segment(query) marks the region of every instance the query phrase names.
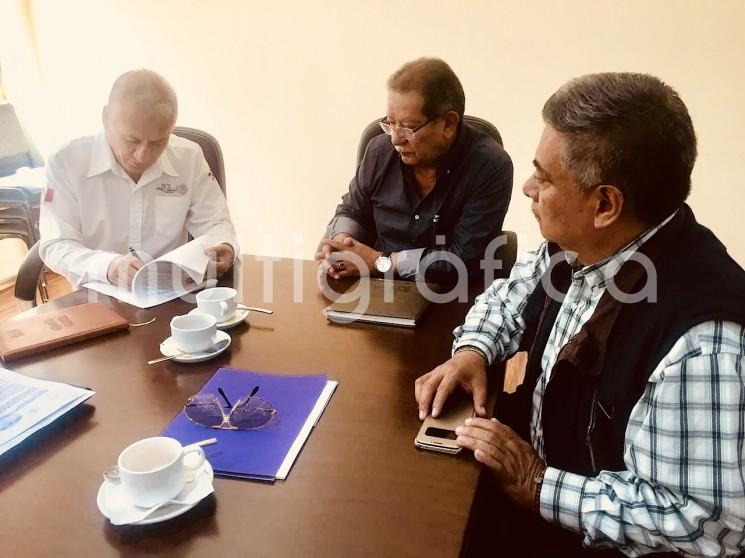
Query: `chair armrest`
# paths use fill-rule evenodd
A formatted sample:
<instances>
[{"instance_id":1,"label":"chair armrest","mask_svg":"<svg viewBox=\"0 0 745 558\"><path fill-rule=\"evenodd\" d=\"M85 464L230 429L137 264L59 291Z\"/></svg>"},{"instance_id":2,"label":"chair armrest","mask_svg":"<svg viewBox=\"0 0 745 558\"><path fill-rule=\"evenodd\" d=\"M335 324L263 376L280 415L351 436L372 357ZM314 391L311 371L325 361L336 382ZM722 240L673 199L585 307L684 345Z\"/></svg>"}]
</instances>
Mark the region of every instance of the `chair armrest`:
<instances>
[{"instance_id":1,"label":"chair armrest","mask_svg":"<svg viewBox=\"0 0 745 558\"><path fill-rule=\"evenodd\" d=\"M16 298L25 301L36 301L36 289L44 264L39 254L39 242L36 242L29 250L20 267L17 275L14 294Z\"/></svg>"}]
</instances>

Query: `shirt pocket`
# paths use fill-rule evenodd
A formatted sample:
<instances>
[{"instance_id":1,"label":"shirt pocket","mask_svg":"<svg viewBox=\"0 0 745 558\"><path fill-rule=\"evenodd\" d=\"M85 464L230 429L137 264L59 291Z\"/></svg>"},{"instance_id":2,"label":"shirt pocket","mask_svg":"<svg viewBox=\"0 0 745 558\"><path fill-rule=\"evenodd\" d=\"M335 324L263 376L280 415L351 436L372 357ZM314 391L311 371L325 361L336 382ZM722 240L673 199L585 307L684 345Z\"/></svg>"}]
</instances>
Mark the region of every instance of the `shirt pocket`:
<instances>
[{"instance_id":1,"label":"shirt pocket","mask_svg":"<svg viewBox=\"0 0 745 558\"><path fill-rule=\"evenodd\" d=\"M172 240L180 237L184 232L186 228L186 222L189 206L189 197L185 195L165 194L155 195L152 219L154 224L153 231L159 238Z\"/></svg>"},{"instance_id":2,"label":"shirt pocket","mask_svg":"<svg viewBox=\"0 0 745 558\"><path fill-rule=\"evenodd\" d=\"M405 242L403 243L411 242L410 235L410 223L411 217L404 207L395 205L384 200L373 200L373 218L377 237L379 241L385 244Z\"/></svg>"}]
</instances>

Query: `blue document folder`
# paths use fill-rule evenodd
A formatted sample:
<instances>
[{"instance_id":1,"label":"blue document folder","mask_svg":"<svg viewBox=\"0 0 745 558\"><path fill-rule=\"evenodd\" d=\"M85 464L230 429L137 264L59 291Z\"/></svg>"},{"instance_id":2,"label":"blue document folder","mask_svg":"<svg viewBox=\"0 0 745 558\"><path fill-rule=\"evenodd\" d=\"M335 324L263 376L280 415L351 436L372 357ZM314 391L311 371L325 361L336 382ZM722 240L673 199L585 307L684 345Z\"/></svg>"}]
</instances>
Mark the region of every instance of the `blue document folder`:
<instances>
[{"instance_id":1,"label":"blue document folder","mask_svg":"<svg viewBox=\"0 0 745 558\"><path fill-rule=\"evenodd\" d=\"M222 388L232 404L249 394L255 385L260 387L257 395L271 402L278 413L268 425L259 429L242 431L215 429L197 425L190 421L182 410L161 435L175 438L185 445L212 437L218 438L218 444L204 447L205 453L216 474L270 480L274 480L280 467L311 413L328 381L327 375L289 375L267 374L224 368L220 368L200 390L200 394L214 393L221 401L217 388Z\"/></svg>"}]
</instances>

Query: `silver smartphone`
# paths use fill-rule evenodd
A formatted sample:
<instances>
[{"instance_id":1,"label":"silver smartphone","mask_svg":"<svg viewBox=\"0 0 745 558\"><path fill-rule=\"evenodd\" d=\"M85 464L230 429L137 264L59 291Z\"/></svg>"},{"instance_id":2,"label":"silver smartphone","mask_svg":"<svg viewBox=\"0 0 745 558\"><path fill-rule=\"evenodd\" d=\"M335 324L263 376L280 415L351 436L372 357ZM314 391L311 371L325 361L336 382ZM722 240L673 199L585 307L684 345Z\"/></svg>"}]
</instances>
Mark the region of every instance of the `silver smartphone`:
<instances>
[{"instance_id":1,"label":"silver smartphone","mask_svg":"<svg viewBox=\"0 0 745 558\"><path fill-rule=\"evenodd\" d=\"M464 424L465 419L475 416L472 397L468 394L458 391L448 397L443 410L438 418L428 416L424 421L415 439L415 447L422 449L452 454L458 454L462 449L455 441L457 437L455 433L455 428Z\"/></svg>"}]
</instances>

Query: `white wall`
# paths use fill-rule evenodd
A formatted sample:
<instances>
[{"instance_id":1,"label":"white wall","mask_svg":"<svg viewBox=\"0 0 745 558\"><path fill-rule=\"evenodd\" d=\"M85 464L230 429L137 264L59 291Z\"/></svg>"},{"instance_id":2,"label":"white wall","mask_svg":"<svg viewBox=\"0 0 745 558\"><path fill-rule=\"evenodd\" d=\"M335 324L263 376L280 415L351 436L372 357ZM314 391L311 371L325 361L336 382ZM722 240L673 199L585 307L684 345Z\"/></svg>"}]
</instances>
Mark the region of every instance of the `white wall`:
<instances>
[{"instance_id":1,"label":"white wall","mask_svg":"<svg viewBox=\"0 0 745 558\"><path fill-rule=\"evenodd\" d=\"M38 39L39 77L19 62L33 57L33 50L0 50L9 96L23 102L43 92L48 115L34 131L43 150L73 136L95 131L112 80L124 70L143 66L162 72L180 95L180 124L206 129L220 140L225 154L229 203L246 252L309 258L353 171L357 140L362 127L384 112L386 78L402 63L425 54L443 57L461 77L467 96L467 112L489 119L499 127L515 164L515 191L505 227L518 231L522 249L534 246L541 238L519 187L531 171L530 161L541 130L540 108L547 97L568 78L593 71L640 71L656 74L677 88L689 108L700 140L691 203L700 220L714 229L740 263L745 265L745 246L738 223L745 206L745 132L743 60L745 56L745 1L599 1L447 1L428 0L365 2L240 1L189 2L184 0L21 0L18 5L29 8ZM22 84L39 80L31 89Z\"/></svg>"}]
</instances>

